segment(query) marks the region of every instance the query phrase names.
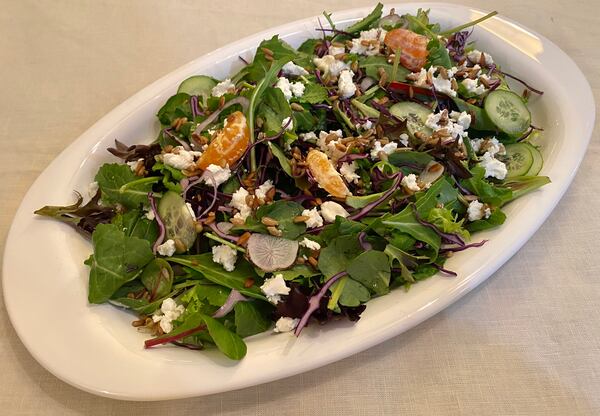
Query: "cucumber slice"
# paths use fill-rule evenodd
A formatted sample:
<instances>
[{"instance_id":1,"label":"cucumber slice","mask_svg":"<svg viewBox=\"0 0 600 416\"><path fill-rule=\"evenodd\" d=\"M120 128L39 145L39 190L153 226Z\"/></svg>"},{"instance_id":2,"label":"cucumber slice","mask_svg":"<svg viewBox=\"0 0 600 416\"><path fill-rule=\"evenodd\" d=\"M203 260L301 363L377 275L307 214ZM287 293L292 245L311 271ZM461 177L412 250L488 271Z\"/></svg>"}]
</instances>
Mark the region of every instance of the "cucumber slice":
<instances>
[{"instance_id":1,"label":"cucumber slice","mask_svg":"<svg viewBox=\"0 0 600 416\"><path fill-rule=\"evenodd\" d=\"M192 246L196 239L195 220L190 212L183 199L178 193L171 191L167 191L162 197L158 205L158 213L164 224L166 233L165 239L171 239L175 241L177 249L177 253L182 253L186 251Z\"/></svg>"},{"instance_id":2,"label":"cucumber slice","mask_svg":"<svg viewBox=\"0 0 600 416\"><path fill-rule=\"evenodd\" d=\"M498 129L512 136L519 136L523 134L531 124L531 115L522 98L518 95L510 91L504 90L496 90L488 94L484 102L484 109L488 116Z\"/></svg>"},{"instance_id":3,"label":"cucumber slice","mask_svg":"<svg viewBox=\"0 0 600 416\"><path fill-rule=\"evenodd\" d=\"M531 153L533 158L533 162L530 168L525 175L530 176L534 176L538 175L541 170L543 166L543 159L542 155L538 149L534 146L529 143L522 143L527 146Z\"/></svg>"},{"instance_id":4,"label":"cucumber slice","mask_svg":"<svg viewBox=\"0 0 600 416\"><path fill-rule=\"evenodd\" d=\"M530 150L530 146L524 143L513 143L505 146L506 150L506 154L503 159L507 169L507 178L526 175L532 166L533 162L533 157Z\"/></svg>"},{"instance_id":5,"label":"cucumber slice","mask_svg":"<svg viewBox=\"0 0 600 416\"><path fill-rule=\"evenodd\" d=\"M180 85L177 92L180 93L186 93L190 95L198 95L206 97L210 97L213 87L217 85L217 81L210 77L202 75L198 75L185 79Z\"/></svg>"},{"instance_id":6,"label":"cucumber slice","mask_svg":"<svg viewBox=\"0 0 600 416\"><path fill-rule=\"evenodd\" d=\"M430 128L425 125L425 123L428 117L432 112L429 108L414 102L400 102L393 105L389 110L391 114L403 120L407 120L407 128L410 136L414 138L416 132L421 132L427 135L431 135L433 132Z\"/></svg>"}]
</instances>

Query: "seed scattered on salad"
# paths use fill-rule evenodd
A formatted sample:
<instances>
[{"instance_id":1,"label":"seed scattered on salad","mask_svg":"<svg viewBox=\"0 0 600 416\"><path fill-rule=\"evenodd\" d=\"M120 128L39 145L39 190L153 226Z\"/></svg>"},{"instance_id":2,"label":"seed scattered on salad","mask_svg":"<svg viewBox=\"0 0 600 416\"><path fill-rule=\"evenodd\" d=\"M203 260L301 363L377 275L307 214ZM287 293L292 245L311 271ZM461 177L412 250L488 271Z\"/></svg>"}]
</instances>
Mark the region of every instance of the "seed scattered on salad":
<instances>
[{"instance_id":1,"label":"seed scattered on salad","mask_svg":"<svg viewBox=\"0 0 600 416\"><path fill-rule=\"evenodd\" d=\"M73 206L45 206L35 213L64 221L91 238L94 253L84 263L90 267L88 301L93 304L110 303L138 314L131 325L153 336L144 343L147 348L168 343L194 349L217 348L233 360L246 356L245 337L268 331L299 335L307 325L341 319L358 320L371 299L436 275L456 276L444 263L457 252L484 246L485 241L474 234L501 225L505 220L503 205L550 182L546 176L538 176L544 161L536 143L542 129L533 126L527 100L537 99L543 93L505 71L489 52L479 50L472 37L474 25L494 16L495 12L455 28L444 28L429 19L429 11L420 9L414 14L384 13L380 3L367 17L347 27L335 27L329 14L323 14L329 25L315 21L317 35L295 48L276 36L261 42L253 60L224 81L200 74L186 79L156 114L162 128L153 143L128 146L118 141L108 151L121 161L102 165L88 189L92 196L86 203L79 193Z\"/></svg>"}]
</instances>

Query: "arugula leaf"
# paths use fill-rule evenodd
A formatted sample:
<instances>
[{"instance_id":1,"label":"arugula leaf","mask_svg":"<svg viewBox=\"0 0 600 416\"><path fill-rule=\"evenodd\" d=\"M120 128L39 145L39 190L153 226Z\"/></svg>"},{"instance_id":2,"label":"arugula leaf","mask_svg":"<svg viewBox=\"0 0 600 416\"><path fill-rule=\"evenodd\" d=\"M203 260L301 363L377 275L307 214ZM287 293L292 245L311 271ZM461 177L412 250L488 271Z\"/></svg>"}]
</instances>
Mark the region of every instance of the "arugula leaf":
<instances>
[{"instance_id":1,"label":"arugula leaf","mask_svg":"<svg viewBox=\"0 0 600 416\"><path fill-rule=\"evenodd\" d=\"M94 178L98 184L101 191L101 199L106 205L120 204L128 208L137 208L141 205L148 206L148 193L151 192L153 183L158 182L159 178L154 177L139 179L126 164L103 164Z\"/></svg>"},{"instance_id":2,"label":"arugula leaf","mask_svg":"<svg viewBox=\"0 0 600 416\"><path fill-rule=\"evenodd\" d=\"M419 8L417 12L416 16L406 14L402 16L409 24L408 29L416 33L429 36L430 38L434 38L436 33L440 32L440 28L439 24L429 24L429 10L424 10Z\"/></svg>"},{"instance_id":3,"label":"arugula leaf","mask_svg":"<svg viewBox=\"0 0 600 416\"><path fill-rule=\"evenodd\" d=\"M282 65L293 60L299 56L298 52L283 40L279 39L278 35L274 35L271 39L262 41L256 51L253 62L246 69L247 74L246 78L250 81L257 82L264 78L271 66L271 61L267 59L265 55L262 51L263 48L270 50L275 61L283 60Z\"/></svg>"},{"instance_id":4,"label":"arugula leaf","mask_svg":"<svg viewBox=\"0 0 600 416\"><path fill-rule=\"evenodd\" d=\"M313 82L305 84L305 88L303 96L297 98L299 102L311 104L315 104L324 102L328 97L327 89L321 85Z\"/></svg>"},{"instance_id":5,"label":"arugula leaf","mask_svg":"<svg viewBox=\"0 0 600 416\"><path fill-rule=\"evenodd\" d=\"M187 255L173 256L166 259L170 262L180 264L185 266L199 273L204 277L212 282L231 289L235 289L242 294L261 300L267 300L255 282L250 288L245 287L245 282L250 278L257 281L258 277L251 266L246 260L240 259L237 261L235 270L231 272L225 271L221 265L217 264L212 261L212 253L205 253L197 255Z\"/></svg>"},{"instance_id":6,"label":"arugula leaf","mask_svg":"<svg viewBox=\"0 0 600 416\"><path fill-rule=\"evenodd\" d=\"M327 247L322 249L319 256L318 267L325 277L329 278L338 273L345 270L352 259L359 255L361 253L362 249L355 234L351 235L342 235L332 240Z\"/></svg>"},{"instance_id":7,"label":"arugula leaf","mask_svg":"<svg viewBox=\"0 0 600 416\"><path fill-rule=\"evenodd\" d=\"M513 200L513 192L509 189L493 185L484 179L485 171L483 167L477 165L471 169L472 177L468 179L462 180L459 182L471 192L477 195L480 201L487 203L493 206L499 207L512 200Z\"/></svg>"},{"instance_id":8,"label":"arugula leaf","mask_svg":"<svg viewBox=\"0 0 600 416\"><path fill-rule=\"evenodd\" d=\"M310 55L314 55L315 49L317 45L321 42L321 40L316 38L312 38L304 41L298 48L298 52L304 53Z\"/></svg>"},{"instance_id":9,"label":"arugula leaf","mask_svg":"<svg viewBox=\"0 0 600 416\"><path fill-rule=\"evenodd\" d=\"M346 32L353 34L362 31L370 29L372 27L374 27L381 17L383 8L383 4L378 3L372 12L364 18L358 22L357 22L345 29Z\"/></svg>"},{"instance_id":10,"label":"arugula leaf","mask_svg":"<svg viewBox=\"0 0 600 416\"><path fill-rule=\"evenodd\" d=\"M457 222L455 217L449 209L445 208L432 208L425 220L434 225L443 232L448 233L457 234L467 239L471 238L469 232L463 227L464 219Z\"/></svg>"},{"instance_id":11,"label":"arugula leaf","mask_svg":"<svg viewBox=\"0 0 600 416\"><path fill-rule=\"evenodd\" d=\"M281 89L272 87L265 88L262 101L257 110L257 117L261 117L264 120L263 129L268 135L273 135L279 132L282 128L282 123L284 119L291 116L292 112L289 103L287 102Z\"/></svg>"},{"instance_id":12,"label":"arugula leaf","mask_svg":"<svg viewBox=\"0 0 600 416\"><path fill-rule=\"evenodd\" d=\"M503 185L512 191L512 200L516 199L545 185L551 182L547 176L521 176L517 177L513 177L506 180Z\"/></svg>"},{"instance_id":13,"label":"arugula leaf","mask_svg":"<svg viewBox=\"0 0 600 416\"><path fill-rule=\"evenodd\" d=\"M304 108L302 111L295 111L292 113L294 122L294 130L297 132L306 132L318 130L324 130L326 126L326 114L324 110L318 110L312 109L306 105L301 106Z\"/></svg>"},{"instance_id":14,"label":"arugula leaf","mask_svg":"<svg viewBox=\"0 0 600 416\"><path fill-rule=\"evenodd\" d=\"M506 218L506 216L501 210L497 208L491 214L489 218L485 219L478 220L467 224L467 229L472 232L480 231L488 229L493 228L504 223Z\"/></svg>"},{"instance_id":15,"label":"arugula leaf","mask_svg":"<svg viewBox=\"0 0 600 416\"><path fill-rule=\"evenodd\" d=\"M206 325L209 333L218 349L222 352L229 358L236 360L240 360L246 355L247 349L246 345L240 336L226 328L221 322L207 315L200 314Z\"/></svg>"},{"instance_id":16,"label":"arugula leaf","mask_svg":"<svg viewBox=\"0 0 600 416\"><path fill-rule=\"evenodd\" d=\"M281 167L285 173L292 177L292 170L290 160L286 156L279 146L269 140L268 146L272 153L279 162Z\"/></svg>"},{"instance_id":17,"label":"arugula leaf","mask_svg":"<svg viewBox=\"0 0 600 416\"><path fill-rule=\"evenodd\" d=\"M271 320L269 317L273 309L268 303L262 302L247 301L245 302L239 302L234 305L236 333L242 338L260 333L266 331L271 325Z\"/></svg>"},{"instance_id":18,"label":"arugula leaf","mask_svg":"<svg viewBox=\"0 0 600 416\"><path fill-rule=\"evenodd\" d=\"M104 303L123 285L139 276L143 269L154 257L149 242L136 237L128 237L113 224L99 224L92 235L92 242L94 253L84 262L91 268L89 280L89 288L88 299L90 303Z\"/></svg>"},{"instance_id":19,"label":"arugula leaf","mask_svg":"<svg viewBox=\"0 0 600 416\"><path fill-rule=\"evenodd\" d=\"M381 251L373 250L369 250L361 254L352 260L348 265L346 270L352 279L362 284L372 292L378 295L382 295L389 292L389 286L391 273L387 255Z\"/></svg>"},{"instance_id":20,"label":"arugula leaf","mask_svg":"<svg viewBox=\"0 0 600 416\"><path fill-rule=\"evenodd\" d=\"M178 93L168 99L158 112L157 116L162 125L166 127L170 127L174 120L181 117L186 117L191 120L192 116L190 104L190 95L186 93Z\"/></svg>"},{"instance_id":21,"label":"arugula leaf","mask_svg":"<svg viewBox=\"0 0 600 416\"><path fill-rule=\"evenodd\" d=\"M388 81L406 81L406 76L412 72L402 66L397 67L395 78L392 80L393 65L389 63L385 56L369 56L359 58L359 66L365 69L365 73L370 77L379 80L380 78L379 69L382 68L386 72Z\"/></svg>"},{"instance_id":22,"label":"arugula leaf","mask_svg":"<svg viewBox=\"0 0 600 416\"><path fill-rule=\"evenodd\" d=\"M124 232L126 236L136 237L147 240L152 244L156 241L159 233L157 223L149 220L143 215L142 211L133 209L135 210L130 210L124 213L118 213L111 222Z\"/></svg>"},{"instance_id":23,"label":"arugula leaf","mask_svg":"<svg viewBox=\"0 0 600 416\"><path fill-rule=\"evenodd\" d=\"M306 229L306 224L302 222L298 223L293 222L295 217L301 215L304 208L297 202L280 200L274 202L271 204L262 206L257 210L256 215L257 219L260 220L265 217L269 217L278 221L278 228L282 233L282 237L292 240L304 233Z\"/></svg>"},{"instance_id":24,"label":"arugula leaf","mask_svg":"<svg viewBox=\"0 0 600 416\"><path fill-rule=\"evenodd\" d=\"M334 223L326 225L319 235L320 238L327 244L331 244L333 239L342 235L356 234L365 229L366 225L360 222L346 219L342 217L337 216Z\"/></svg>"},{"instance_id":25,"label":"arugula leaf","mask_svg":"<svg viewBox=\"0 0 600 416\"><path fill-rule=\"evenodd\" d=\"M186 177L181 171L170 166L164 164L160 162L156 162L152 167L152 170L159 172L162 176L162 183L167 189L177 193L182 193L183 189L180 183L181 180Z\"/></svg>"},{"instance_id":26,"label":"arugula leaf","mask_svg":"<svg viewBox=\"0 0 600 416\"><path fill-rule=\"evenodd\" d=\"M427 244L436 252L439 250L441 243L441 238L434 230L419 223L412 211L411 207L408 207L399 213L386 218L381 223L386 226L410 235L414 238Z\"/></svg>"},{"instance_id":27,"label":"arugula leaf","mask_svg":"<svg viewBox=\"0 0 600 416\"><path fill-rule=\"evenodd\" d=\"M449 69L453 67L453 63L449 55L448 49L446 47L440 40L440 39L436 37L430 40L427 46L429 52L427 60L429 67L434 66L442 66Z\"/></svg>"}]
</instances>

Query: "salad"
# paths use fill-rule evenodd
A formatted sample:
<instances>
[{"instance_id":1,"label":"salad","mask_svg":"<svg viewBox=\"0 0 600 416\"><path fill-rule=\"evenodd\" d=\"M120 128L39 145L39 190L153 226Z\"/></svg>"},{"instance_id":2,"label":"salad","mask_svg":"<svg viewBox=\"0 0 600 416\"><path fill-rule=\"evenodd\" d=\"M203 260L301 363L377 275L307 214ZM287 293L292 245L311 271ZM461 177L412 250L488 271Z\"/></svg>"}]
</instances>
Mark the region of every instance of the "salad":
<instances>
[{"instance_id":1,"label":"salad","mask_svg":"<svg viewBox=\"0 0 600 416\"><path fill-rule=\"evenodd\" d=\"M92 304L109 303L136 315L131 325L148 334L146 348L168 344L199 350L215 347L231 359L242 359L246 353L244 338L267 331L299 335L306 326L341 319L357 321L371 299L437 275L456 276L444 263L457 252L482 246L487 241L476 238L477 232L501 225L505 220L504 205L550 181L539 174L544 160L534 141L542 129L533 125L527 103L531 94L543 94L504 70L489 53L478 50L471 36L473 26L496 13L454 28L443 28L429 19L429 11L420 9L414 14L384 13L379 3L369 15L348 27L336 27L328 13L316 23L319 35L294 48L277 36L264 40L239 72L222 81L202 74L187 78L156 114L162 127L152 143L128 146L118 141L108 150L118 161L100 166L93 182L72 206L45 206L35 213L65 222L92 239L93 252L84 263L90 268L88 300ZM509 78L522 88L508 86Z\"/></svg>"}]
</instances>

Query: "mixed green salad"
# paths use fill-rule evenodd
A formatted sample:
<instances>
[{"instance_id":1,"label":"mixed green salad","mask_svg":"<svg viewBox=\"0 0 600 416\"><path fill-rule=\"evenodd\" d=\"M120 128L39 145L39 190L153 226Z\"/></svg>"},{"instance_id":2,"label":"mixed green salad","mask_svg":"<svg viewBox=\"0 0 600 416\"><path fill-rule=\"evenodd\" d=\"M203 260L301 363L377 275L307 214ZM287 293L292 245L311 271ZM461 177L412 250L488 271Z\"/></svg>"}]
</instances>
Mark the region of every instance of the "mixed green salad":
<instances>
[{"instance_id":1,"label":"mixed green salad","mask_svg":"<svg viewBox=\"0 0 600 416\"><path fill-rule=\"evenodd\" d=\"M384 14L380 3L367 17L347 27L336 27L328 13L315 24L319 35L295 48L276 36L261 42L251 63L244 61L241 71L222 81L202 74L185 80L157 113L162 128L151 144L125 145L118 141L108 150L121 161L101 165L84 198L79 192L77 203L65 207L45 206L35 213L64 221L91 238L94 253L84 262L89 266L89 303L110 303L137 315L132 325L149 334L145 347L172 344L193 349L217 348L231 359L242 359L247 352L243 338L269 330L299 334L307 325L339 319L358 320L370 300L438 274L455 276L444 264L454 253L485 244L475 234L505 222L504 205L550 181L539 174L544 160L532 140L542 130L532 124L527 104L530 94L543 94L502 69L489 53L478 50L471 39L472 27L495 13L455 28L443 28L429 19L428 11L419 9L415 14ZM507 77L520 82L522 92L508 86Z\"/></svg>"}]
</instances>

